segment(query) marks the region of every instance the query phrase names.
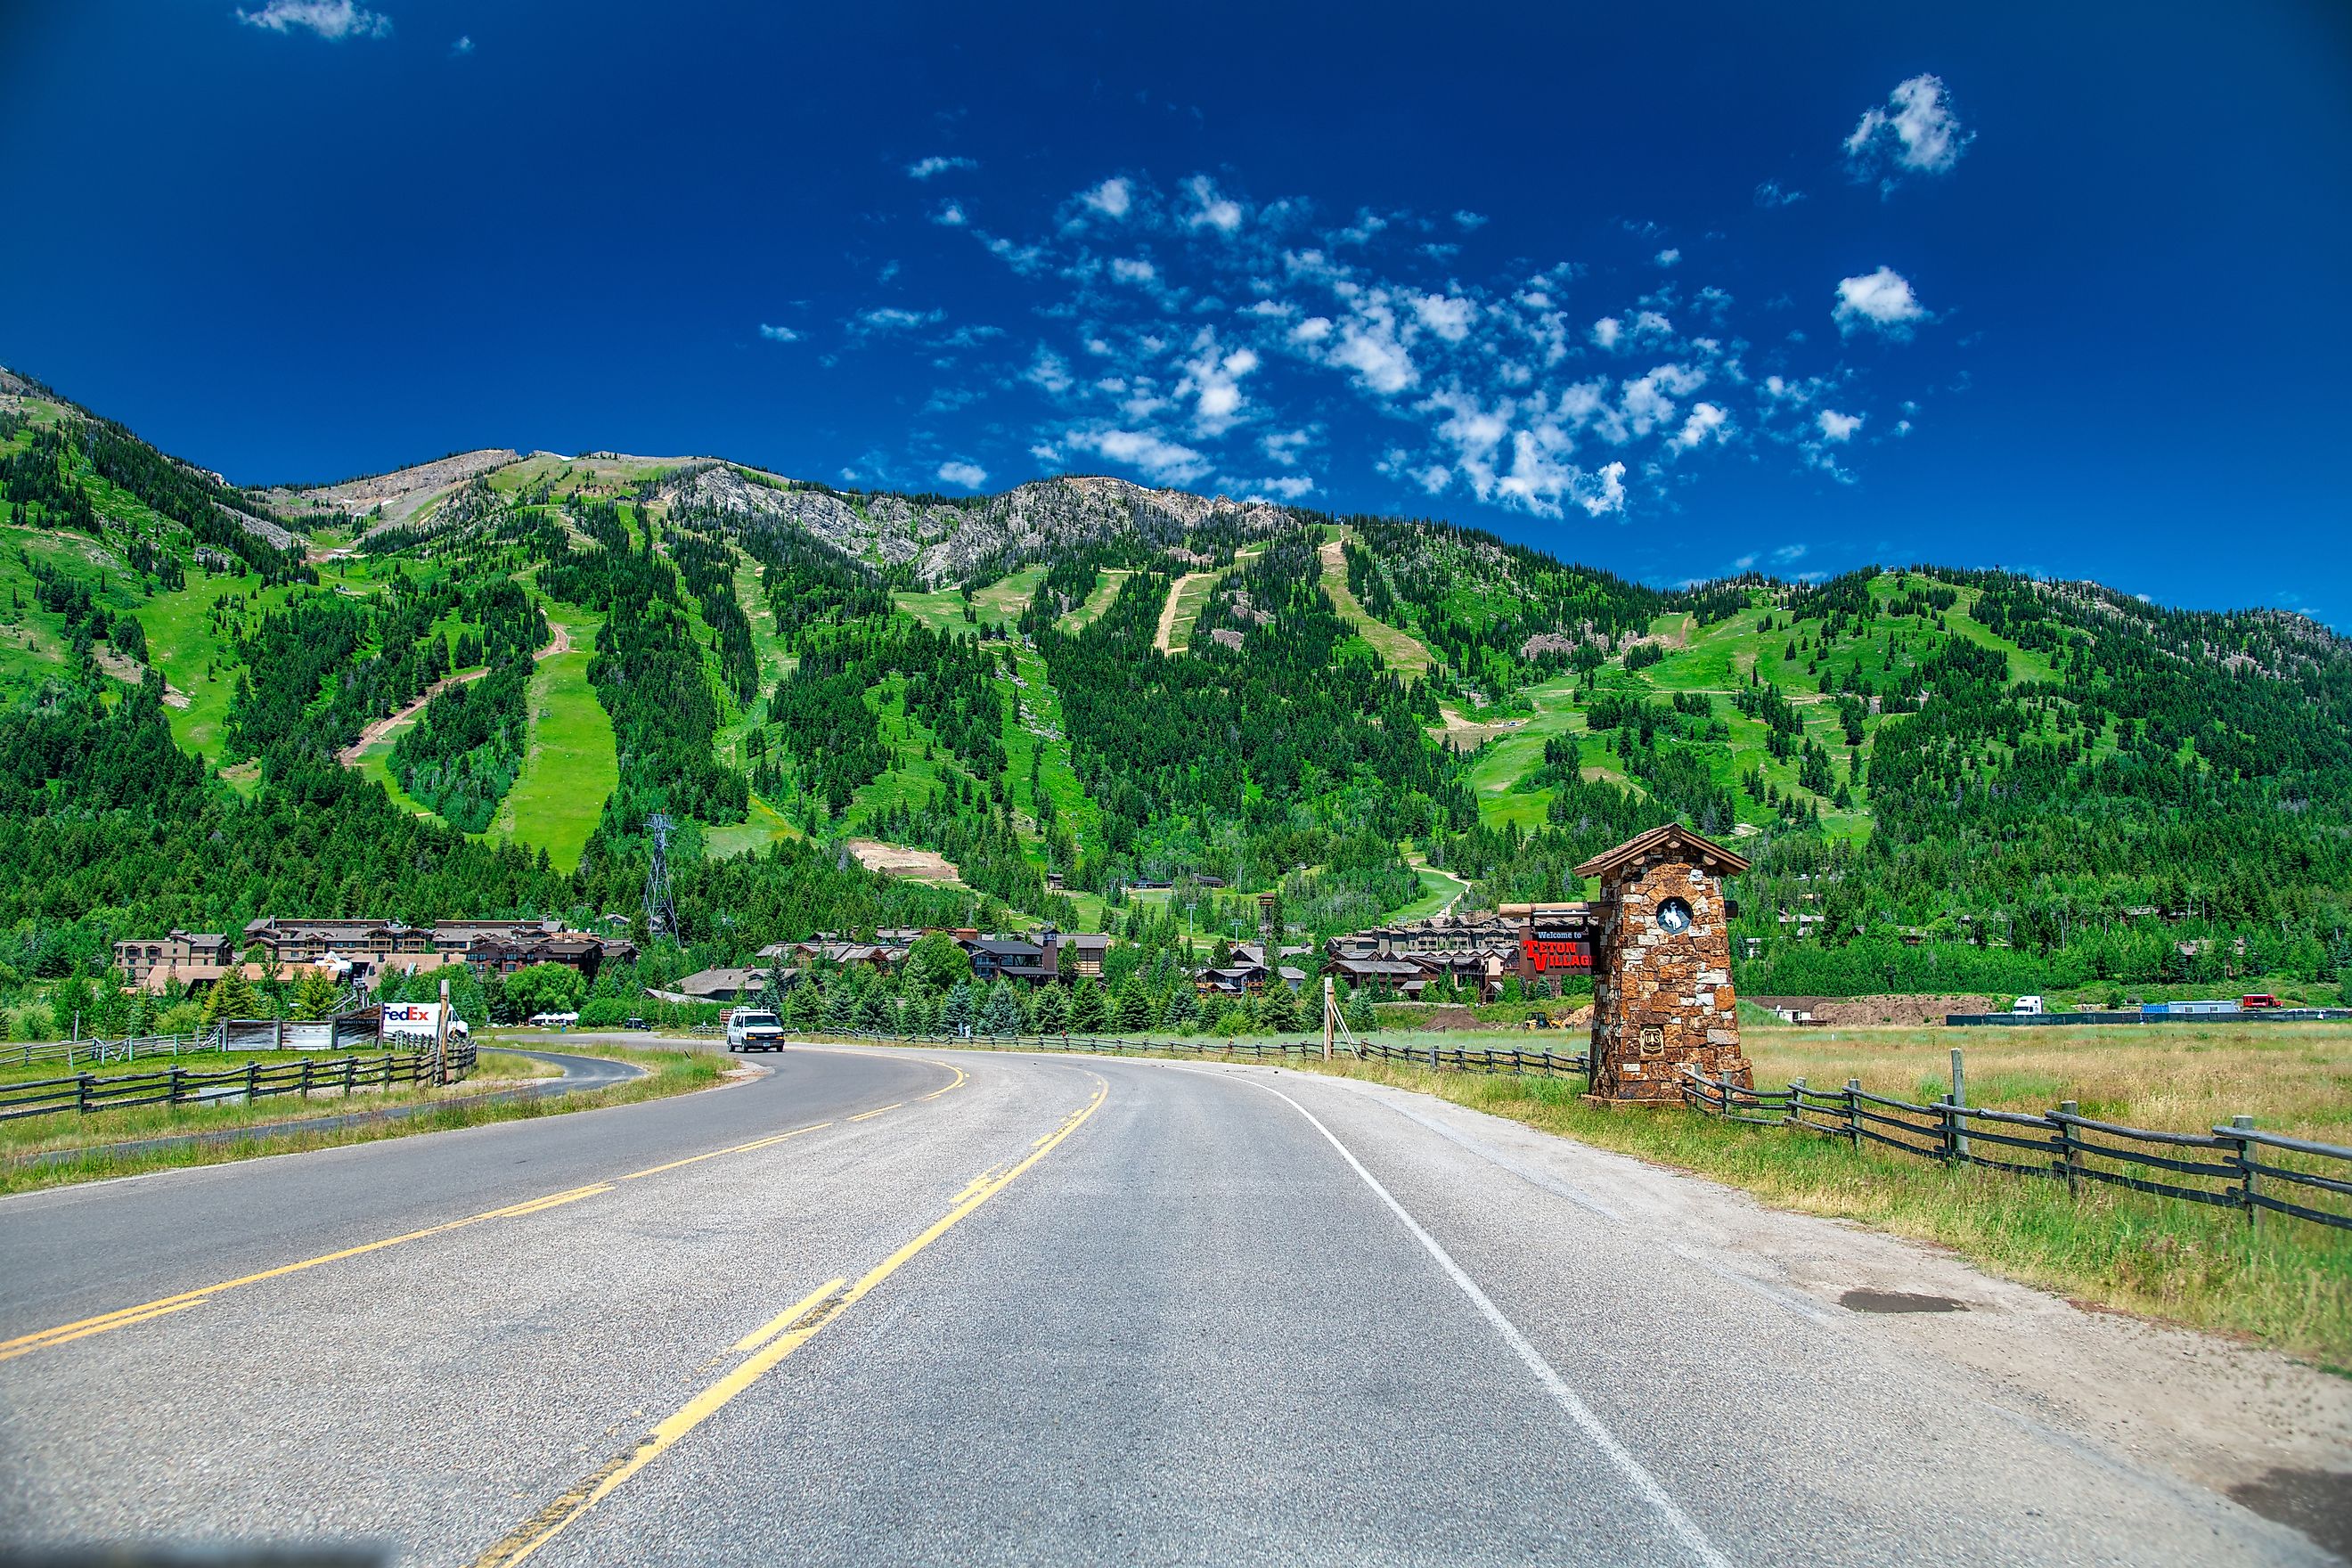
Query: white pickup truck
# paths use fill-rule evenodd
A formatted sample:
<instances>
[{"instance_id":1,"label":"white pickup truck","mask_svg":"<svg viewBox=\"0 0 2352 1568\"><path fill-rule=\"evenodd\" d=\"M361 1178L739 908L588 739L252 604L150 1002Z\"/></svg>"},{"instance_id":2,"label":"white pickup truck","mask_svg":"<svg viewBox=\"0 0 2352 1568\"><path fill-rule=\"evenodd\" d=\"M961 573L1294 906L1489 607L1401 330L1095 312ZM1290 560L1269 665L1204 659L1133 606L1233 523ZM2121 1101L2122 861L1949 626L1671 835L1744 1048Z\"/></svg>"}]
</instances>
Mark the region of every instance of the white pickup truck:
<instances>
[{"instance_id":1,"label":"white pickup truck","mask_svg":"<svg viewBox=\"0 0 2352 1568\"><path fill-rule=\"evenodd\" d=\"M778 1016L771 1011L756 1009L738 1009L729 1015L726 1026L728 1047L730 1052L779 1049L783 1042L784 1033Z\"/></svg>"}]
</instances>

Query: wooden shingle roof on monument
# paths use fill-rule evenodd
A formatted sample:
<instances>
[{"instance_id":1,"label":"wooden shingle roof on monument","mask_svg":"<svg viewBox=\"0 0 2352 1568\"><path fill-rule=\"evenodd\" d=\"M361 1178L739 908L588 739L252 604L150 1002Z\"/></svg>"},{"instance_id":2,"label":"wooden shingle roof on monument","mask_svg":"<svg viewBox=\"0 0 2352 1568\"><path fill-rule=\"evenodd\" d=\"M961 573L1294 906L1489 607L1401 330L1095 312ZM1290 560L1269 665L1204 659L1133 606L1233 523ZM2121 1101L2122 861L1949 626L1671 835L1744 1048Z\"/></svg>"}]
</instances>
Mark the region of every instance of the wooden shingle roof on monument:
<instances>
[{"instance_id":1,"label":"wooden shingle roof on monument","mask_svg":"<svg viewBox=\"0 0 2352 1568\"><path fill-rule=\"evenodd\" d=\"M1618 868L1660 848L1673 846L1687 853L1695 863L1731 875L1746 871L1751 864L1748 859L1679 824L1669 824L1646 831L1575 867L1575 875L1606 877Z\"/></svg>"}]
</instances>

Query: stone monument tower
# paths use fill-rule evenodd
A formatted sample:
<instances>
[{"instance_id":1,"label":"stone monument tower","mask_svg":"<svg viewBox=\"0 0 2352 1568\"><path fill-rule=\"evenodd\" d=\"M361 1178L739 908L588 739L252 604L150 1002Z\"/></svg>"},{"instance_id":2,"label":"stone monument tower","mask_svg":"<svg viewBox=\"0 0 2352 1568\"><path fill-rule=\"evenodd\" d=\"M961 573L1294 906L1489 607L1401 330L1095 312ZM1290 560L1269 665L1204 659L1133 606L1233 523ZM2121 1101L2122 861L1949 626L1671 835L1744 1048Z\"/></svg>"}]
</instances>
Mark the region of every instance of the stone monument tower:
<instances>
[{"instance_id":1,"label":"stone monument tower","mask_svg":"<svg viewBox=\"0 0 2352 1568\"><path fill-rule=\"evenodd\" d=\"M1685 1066L1752 1088L1752 1068L1742 1054L1730 969L1729 908L1722 879L1748 869L1748 860L1677 824L1652 829L1577 867L1578 875L1600 878L1590 1100L1607 1102L1680 1103L1678 1078Z\"/></svg>"}]
</instances>

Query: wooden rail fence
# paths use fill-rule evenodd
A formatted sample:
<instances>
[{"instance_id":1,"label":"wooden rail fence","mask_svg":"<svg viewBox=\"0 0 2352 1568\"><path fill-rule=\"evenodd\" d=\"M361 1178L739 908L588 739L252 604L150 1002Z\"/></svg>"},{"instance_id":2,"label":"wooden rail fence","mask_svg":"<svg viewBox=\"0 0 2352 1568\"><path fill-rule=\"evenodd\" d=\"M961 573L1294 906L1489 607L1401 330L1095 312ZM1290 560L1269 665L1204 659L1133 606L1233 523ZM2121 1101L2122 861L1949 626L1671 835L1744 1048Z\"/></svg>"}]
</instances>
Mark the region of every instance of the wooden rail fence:
<instances>
[{"instance_id":1,"label":"wooden rail fence","mask_svg":"<svg viewBox=\"0 0 2352 1568\"><path fill-rule=\"evenodd\" d=\"M340 1091L431 1081L437 1070L434 1052L418 1051L266 1064L256 1062L206 1072L182 1068L102 1076L90 1074L0 1086L0 1121L68 1111L84 1113L152 1105L247 1103L281 1095ZM475 1066L475 1047L468 1044L450 1047L446 1064L453 1079L463 1079Z\"/></svg>"},{"instance_id":2,"label":"wooden rail fence","mask_svg":"<svg viewBox=\"0 0 2352 1568\"><path fill-rule=\"evenodd\" d=\"M1686 1105L1731 1121L1799 1129L1847 1141L1856 1150L1869 1142L1931 1161L2063 1182L2072 1193L2092 1183L2239 1211L2255 1226L2266 1212L2351 1230L2352 1226L2352 1149L2263 1131L2243 1116L2207 1132L2178 1132L2133 1127L2084 1117L2070 1100L2042 1115L1961 1104L1950 1097L1927 1104L1865 1092L1854 1079L1834 1090L1815 1089L1801 1079L1780 1089L1750 1089L1685 1068L1681 1087Z\"/></svg>"},{"instance_id":3,"label":"wooden rail fence","mask_svg":"<svg viewBox=\"0 0 2352 1568\"><path fill-rule=\"evenodd\" d=\"M1321 1042L1224 1037L1146 1041L1088 1036L896 1035L862 1031L820 1030L812 1033L824 1038L848 1038L892 1044L930 1045L999 1050L1040 1050L1082 1054L1178 1056L1202 1059L1262 1061L1321 1057ZM1551 1077L1584 1076L1587 1071L1587 1054L1495 1047L1399 1047L1367 1041L1335 1046L1333 1054L1472 1072Z\"/></svg>"}]
</instances>

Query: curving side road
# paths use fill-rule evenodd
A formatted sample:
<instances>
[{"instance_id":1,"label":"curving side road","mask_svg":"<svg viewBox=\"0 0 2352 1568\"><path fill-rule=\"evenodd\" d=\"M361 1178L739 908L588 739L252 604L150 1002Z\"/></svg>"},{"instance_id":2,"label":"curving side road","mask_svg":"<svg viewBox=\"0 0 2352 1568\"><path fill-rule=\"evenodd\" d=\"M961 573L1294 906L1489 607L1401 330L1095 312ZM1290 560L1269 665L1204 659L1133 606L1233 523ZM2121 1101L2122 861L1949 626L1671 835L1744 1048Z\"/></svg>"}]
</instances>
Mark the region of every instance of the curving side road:
<instances>
[{"instance_id":1,"label":"curving side road","mask_svg":"<svg viewBox=\"0 0 2352 1568\"><path fill-rule=\"evenodd\" d=\"M0 1539L372 1539L404 1563L2324 1563L2319 1548L2200 1482L2197 1428L2297 1464L2352 1453L2347 1401L2312 1373L2300 1431L2231 1430L2214 1367L2169 1373L2180 1429L2006 1376L1992 1363L2053 1343L2093 1383L2180 1365L2176 1342L2116 1329L1900 1244L1756 1210L1727 1194L1416 1097L1274 1070L997 1055L802 1048L751 1083L666 1101L0 1200ZM1963 1291L1970 1311L1897 1320L1845 1311L1838 1293L1853 1282Z\"/></svg>"}]
</instances>

